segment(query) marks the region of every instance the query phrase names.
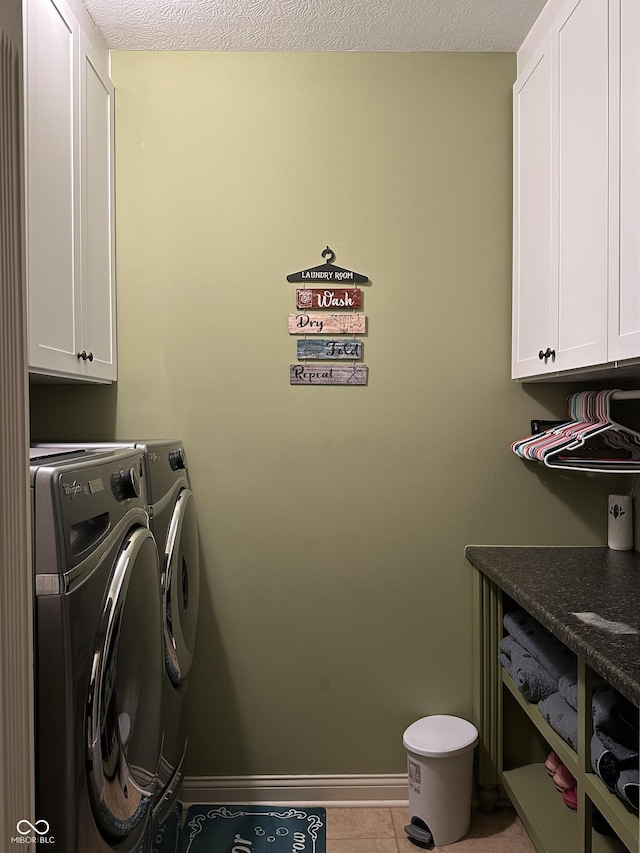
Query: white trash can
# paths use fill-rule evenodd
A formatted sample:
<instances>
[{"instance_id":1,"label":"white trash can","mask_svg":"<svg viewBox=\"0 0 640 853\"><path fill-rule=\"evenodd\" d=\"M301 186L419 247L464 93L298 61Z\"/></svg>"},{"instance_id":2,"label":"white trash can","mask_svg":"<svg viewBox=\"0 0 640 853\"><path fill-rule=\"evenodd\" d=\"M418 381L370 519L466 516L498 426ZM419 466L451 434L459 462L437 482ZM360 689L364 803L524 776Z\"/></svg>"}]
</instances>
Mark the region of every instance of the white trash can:
<instances>
[{"instance_id":1,"label":"white trash can","mask_svg":"<svg viewBox=\"0 0 640 853\"><path fill-rule=\"evenodd\" d=\"M478 741L478 732L475 726L461 718L445 715L434 715L420 719L407 728L403 736L403 745L407 748L410 824L404 828L410 839L425 847L442 846L454 843L464 837L469 830L471 814L473 751Z\"/></svg>"}]
</instances>

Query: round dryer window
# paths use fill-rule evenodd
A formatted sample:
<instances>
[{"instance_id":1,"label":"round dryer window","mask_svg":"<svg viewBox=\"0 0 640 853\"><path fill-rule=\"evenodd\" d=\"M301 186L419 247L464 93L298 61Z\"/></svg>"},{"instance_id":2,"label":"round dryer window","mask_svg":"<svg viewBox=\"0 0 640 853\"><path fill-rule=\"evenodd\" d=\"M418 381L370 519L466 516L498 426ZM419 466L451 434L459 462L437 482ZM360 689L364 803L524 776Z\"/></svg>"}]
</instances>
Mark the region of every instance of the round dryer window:
<instances>
[{"instance_id":1,"label":"round dryer window","mask_svg":"<svg viewBox=\"0 0 640 853\"><path fill-rule=\"evenodd\" d=\"M163 596L165 662L168 673L173 683L178 684L185 679L190 670L196 645L199 599L199 552L197 523L194 496L190 489L181 489L176 501L167 536Z\"/></svg>"},{"instance_id":2,"label":"round dryer window","mask_svg":"<svg viewBox=\"0 0 640 853\"><path fill-rule=\"evenodd\" d=\"M161 745L162 632L159 607L153 605L160 600L157 547L148 528L137 527L129 531L113 571L105 600L94 652L87 711L87 771L96 822L105 838L118 840L144 828L147 811L152 804Z\"/></svg>"}]
</instances>

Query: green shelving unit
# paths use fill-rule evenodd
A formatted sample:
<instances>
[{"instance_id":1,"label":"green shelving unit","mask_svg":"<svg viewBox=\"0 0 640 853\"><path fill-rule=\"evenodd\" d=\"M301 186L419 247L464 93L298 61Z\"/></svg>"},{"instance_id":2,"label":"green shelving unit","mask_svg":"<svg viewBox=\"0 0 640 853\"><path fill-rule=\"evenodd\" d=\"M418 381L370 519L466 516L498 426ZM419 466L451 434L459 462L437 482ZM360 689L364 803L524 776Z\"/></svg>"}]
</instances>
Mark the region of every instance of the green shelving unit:
<instances>
[{"instance_id":1,"label":"green shelving unit","mask_svg":"<svg viewBox=\"0 0 640 853\"><path fill-rule=\"evenodd\" d=\"M510 601L497 584L480 572L474 572L475 618L474 626L476 655L475 678L475 716L480 735L477 770L480 802L484 810L489 811L495 806L501 787L509 797L539 853L636 853L640 852L638 815L620 799L609 791L601 780L592 772L590 754L591 726L591 690L592 670L578 655L578 748L575 752L547 723L536 704L529 703L497 660L499 644L503 634L503 604ZM578 809L575 813L569 809L554 786L538 754L546 748L556 752L577 781ZM592 829L592 814L594 807L601 813L617 836L611 838ZM505 723L522 734L518 751L504 741Z\"/></svg>"},{"instance_id":2,"label":"green shelving unit","mask_svg":"<svg viewBox=\"0 0 640 853\"><path fill-rule=\"evenodd\" d=\"M545 851L581 851L582 820L568 809L553 785L543 764L535 763L502 772L502 785L521 817L538 850ZM503 684L551 749L555 751L565 765L578 781L578 787L582 786L591 803L601 812L621 840L611 839L594 832L592 850L596 853L623 853L628 850L634 853L638 850L638 817L617 797L609 791L595 774L581 771L579 755L550 727L535 705L527 702L507 673L503 670L502 677ZM588 836L588 825L583 830Z\"/></svg>"},{"instance_id":3,"label":"green shelving unit","mask_svg":"<svg viewBox=\"0 0 640 853\"><path fill-rule=\"evenodd\" d=\"M566 807L561 796L555 789L543 764L530 764L502 773L502 780L504 789L519 815L538 853L582 853L582 832L580 816ZM626 853L626 848L619 839L598 834L594 831L592 835L592 853Z\"/></svg>"}]
</instances>

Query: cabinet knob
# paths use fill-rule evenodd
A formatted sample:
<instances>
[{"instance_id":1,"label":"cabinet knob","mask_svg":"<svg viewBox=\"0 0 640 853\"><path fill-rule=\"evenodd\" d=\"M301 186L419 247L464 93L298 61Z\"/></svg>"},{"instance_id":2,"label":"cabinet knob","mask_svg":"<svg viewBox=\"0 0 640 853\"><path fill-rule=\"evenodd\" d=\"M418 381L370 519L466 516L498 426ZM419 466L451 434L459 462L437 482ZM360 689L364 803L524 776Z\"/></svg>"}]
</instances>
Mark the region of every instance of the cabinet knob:
<instances>
[{"instance_id":1,"label":"cabinet knob","mask_svg":"<svg viewBox=\"0 0 640 853\"><path fill-rule=\"evenodd\" d=\"M89 360L91 363L94 359L94 354L91 352L87 353L84 349L82 352L77 353L77 358L80 359L85 360Z\"/></svg>"},{"instance_id":2,"label":"cabinet knob","mask_svg":"<svg viewBox=\"0 0 640 853\"><path fill-rule=\"evenodd\" d=\"M547 347L546 351L540 350L539 353L539 359L542 360L544 359L545 361L550 358L555 359L556 352L548 347Z\"/></svg>"}]
</instances>

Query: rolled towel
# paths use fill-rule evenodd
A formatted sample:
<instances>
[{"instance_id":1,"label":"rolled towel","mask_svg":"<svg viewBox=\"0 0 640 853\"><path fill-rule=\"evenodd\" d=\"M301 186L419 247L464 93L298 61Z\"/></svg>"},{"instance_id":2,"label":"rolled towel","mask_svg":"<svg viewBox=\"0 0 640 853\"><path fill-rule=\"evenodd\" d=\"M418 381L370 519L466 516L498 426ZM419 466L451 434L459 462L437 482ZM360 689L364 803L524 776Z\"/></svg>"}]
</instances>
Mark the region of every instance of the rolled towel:
<instances>
[{"instance_id":1,"label":"rolled towel","mask_svg":"<svg viewBox=\"0 0 640 853\"><path fill-rule=\"evenodd\" d=\"M560 693L570 706L576 710L578 705L578 698L577 670L574 670L562 676L558 681L558 688ZM594 691L606 687L606 682L594 673L592 681L592 690Z\"/></svg>"},{"instance_id":2,"label":"rolled towel","mask_svg":"<svg viewBox=\"0 0 640 853\"><path fill-rule=\"evenodd\" d=\"M632 759L621 761L617 759L611 750L607 749L595 732L591 740L591 763L594 771L610 791L615 793L637 811L638 807L638 796L640 784L637 762Z\"/></svg>"},{"instance_id":3,"label":"rolled towel","mask_svg":"<svg viewBox=\"0 0 640 853\"><path fill-rule=\"evenodd\" d=\"M592 685L592 710L594 730L605 747L610 750L619 762L638 756L639 729L638 712L634 705L608 684L600 677L594 674ZM577 709L577 674L569 673L558 680L559 692L572 708Z\"/></svg>"},{"instance_id":4,"label":"rolled towel","mask_svg":"<svg viewBox=\"0 0 640 853\"><path fill-rule=\"evenodd\" d=\"M575 655L559 640L555 637L543 626L523 610L514 610L505 614L503 621L506 631L547 670L552 677L557 681L567 673L577 669L577 660Z\"/></svg>"},{"instance_id":5,"label":"rolled towel","mask_svg":"<svg viewBox=\"0 0 640 853\"><path fill-rule=\"evenodd\" d=\"M536 703L558 690L557 683L542 665L510 636L505 636L501 642L499 660L505 668L522 694L529 702Z\"/></svg>"},{"instance_id":6,"label":"rolled towel","mask_svg":"<svg viewBox=\"0 0 640 853\"><path fill-rule=\"evenodd\" d=\"M624 801L628 803L637 811L639 810L639 772L637 768L635 769L623 770L621 771L616 784L616 792Z\"/></svg>"},{"instance_id":7,"label":"rolled towel","mask_svg":"<svg viewBox=\"0 0 640 853\"><path fill-rule=\"evenodd\" d=\"M619 775L619 771L615 757L610 750L605 747L596 734L593 734L591 739L590 748L592 769L603 782L610 791L615 792L617 782Z\"/></svg>"},{"instance_id":8,"label":"rolled towel","mask_svg":"<svg viewBox=\"0 0 640 853\"><path fill-rule=\"evenodd\" d=\"M548 723L563 739L572 749L577 750L577 730L578 724L577 713L564 699L559 692L555 692L538 703L538 708Z\"/></svg>"},{"instance_id":9,"label":"rolled towel","mask_svg":"<svg viewBox=\"0 0 640 853\"><path fill-rule=\"evenodd\" d=\"M613 688L608 686L593 692L592 701L593 723L594 731L602 742L614 755L618 761L627 761L635 758L637 767L639 737L638 710L630 702Z\"/></svg>"}]
</instances>

